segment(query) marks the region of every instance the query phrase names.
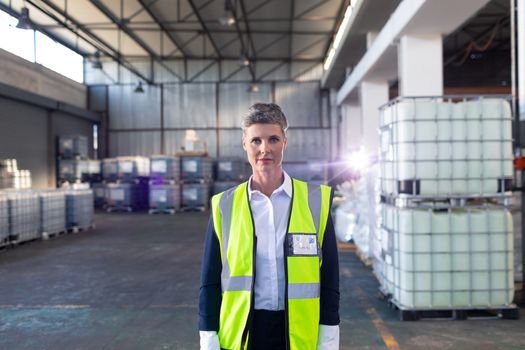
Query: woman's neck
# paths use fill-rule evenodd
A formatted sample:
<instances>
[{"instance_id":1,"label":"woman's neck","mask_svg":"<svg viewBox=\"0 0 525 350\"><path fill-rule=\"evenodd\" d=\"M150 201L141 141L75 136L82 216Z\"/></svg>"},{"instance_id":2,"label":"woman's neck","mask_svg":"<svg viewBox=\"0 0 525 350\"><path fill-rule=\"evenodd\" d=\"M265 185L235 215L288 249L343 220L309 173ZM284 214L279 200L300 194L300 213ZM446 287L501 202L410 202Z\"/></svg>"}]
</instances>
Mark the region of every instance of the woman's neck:
<instances>
[{"instance_id":1,"label":"woman's neck","mask_svg":"<svg viewBox=\"0 0 525 350\"><path fill-rule=\"evenodd\" d=\"M277 168L269 172L254 172L252 178L251 184L252 190L257 190L263 193L268 197L284 182L284 174L281 168Z\"/></svg>"}]
</instances>

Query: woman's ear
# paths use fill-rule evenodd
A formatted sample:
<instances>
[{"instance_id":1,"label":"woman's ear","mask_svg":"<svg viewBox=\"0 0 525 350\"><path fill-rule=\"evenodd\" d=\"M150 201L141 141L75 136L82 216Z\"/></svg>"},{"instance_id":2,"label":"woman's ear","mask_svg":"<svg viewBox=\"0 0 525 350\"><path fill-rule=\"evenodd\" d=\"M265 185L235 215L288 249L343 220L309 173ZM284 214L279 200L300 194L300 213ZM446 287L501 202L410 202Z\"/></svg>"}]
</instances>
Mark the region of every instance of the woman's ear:
<instances>
[{"instance_id":1,"label":"woman's ear","mask_svg":"<svg viewBox=\"0 0 525 350\"><path fill-rule=\"evenodd\" d=\"M245 137L243 134L242 141L242 145L244 150L246 151L245 138Z\"/></svg>"}]
</instances>

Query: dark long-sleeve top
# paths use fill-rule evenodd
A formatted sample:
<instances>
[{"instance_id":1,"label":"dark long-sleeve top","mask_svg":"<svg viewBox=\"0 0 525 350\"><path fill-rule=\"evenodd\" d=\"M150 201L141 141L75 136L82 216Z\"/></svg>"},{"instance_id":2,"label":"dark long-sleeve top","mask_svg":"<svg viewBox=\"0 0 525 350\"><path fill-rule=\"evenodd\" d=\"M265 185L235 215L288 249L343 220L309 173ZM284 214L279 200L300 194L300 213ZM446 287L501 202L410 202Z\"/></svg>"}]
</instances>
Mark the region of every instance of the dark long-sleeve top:
<instances>
[{"instance_id":1,"label":"dark long-sleeve top","mask_svg":"<svg viewBox=\"0 0 525 350\"><path fill-rule=\"evenodd\" d=\"M210 217L207 230L201 271L201 283L199 299L199 330L204 331L219 331L219 317L222 298L221 285L221 274L222 266L219 241L215 232L212 218ZM331 215L329 215L322 245L322 255L323 259L320 271L321 290L320 293L320 324L327 325L338 325L340 321L339 316L339 271L337 247L334 227Z\"/></svg>"}]
</instances>

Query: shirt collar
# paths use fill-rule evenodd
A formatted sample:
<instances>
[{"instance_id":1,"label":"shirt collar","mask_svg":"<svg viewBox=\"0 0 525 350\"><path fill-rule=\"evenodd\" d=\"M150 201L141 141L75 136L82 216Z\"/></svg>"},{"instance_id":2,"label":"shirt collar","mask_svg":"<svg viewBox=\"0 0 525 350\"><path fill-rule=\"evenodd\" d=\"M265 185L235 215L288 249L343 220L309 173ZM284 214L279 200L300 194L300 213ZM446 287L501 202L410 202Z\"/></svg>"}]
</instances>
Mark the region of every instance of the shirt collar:
<instances>
[{"instance_id":1,"label":"shirt collar","mask_svg":"<svg viewBox=\"0 0 525 350\"><path fill-rule=\"evenodd\" d=\"M283 170L284 179L283 183L272 193L277 193L282 191L291 198L292 196L292 180L290 176ZM260 191L251 189L252 179L253 175L249 177L248 186L248 195L250 201L253 193L255 193L262 194Z\"/></svg>"}]
</instances>

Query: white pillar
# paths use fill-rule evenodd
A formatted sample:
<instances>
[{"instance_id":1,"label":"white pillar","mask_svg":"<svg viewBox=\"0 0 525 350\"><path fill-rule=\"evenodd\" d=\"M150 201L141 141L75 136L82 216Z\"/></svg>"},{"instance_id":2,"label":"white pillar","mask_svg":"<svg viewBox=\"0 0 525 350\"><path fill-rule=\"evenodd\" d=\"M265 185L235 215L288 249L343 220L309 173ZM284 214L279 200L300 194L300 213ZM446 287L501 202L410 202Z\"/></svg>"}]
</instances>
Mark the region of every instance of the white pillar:
<instances>
[{"instance_id":1,"label":"white pillar","mask_svg":"<svg viewBox=\"0 0 525 350\"><path fill-rule=\"evenodd\" d=\"M351 151L357 150L361 147L362 139L362 118L361 109L357 102L353 103L345 103L341 105L341 124L339 132L340 132L339 136L341 141L341 158L345 158Z\"/></svg>"},{"instance_id":2,"label":"white pillar","mask_svg":"<svg viewBox=\"0 0 525 350\"><path fill-rule=\"evenodd\" d=\"M379 128L380 116L379 107L388 102L389 96L389 87L388 82L378 82L364 81L361 83L360 96L360 100L362 115L362 143L368 155L378 155L380 143Z\"/></svg>"},{"instance_id":3,"label":"white pillar","mask_svg":"<svg viewBox=\"0 0 525 350\"><path fill-rule=\"evenodd\" d=\"M398 65L399 87L399 96L439 96L443 95L443 61L442 38L440 34L432 35L418 36L406 35L401 38L398 48Z\"/></svg>"},{"instance_id":4,"label":"white pillar","mask_svg":"<svg viewBox=\"0 0 525 350\"><path fill-rule=\"evenodd\" d=\"M525 120L525 5L524 1L517 1L517 22L516 20L517 28L517 40L516 42L518 55L517 59L518 77L518 94L519 114L520 112L519 119L520 121ZM525 136L519 136L523 139Z\"/></svg>"}]
</instances>

